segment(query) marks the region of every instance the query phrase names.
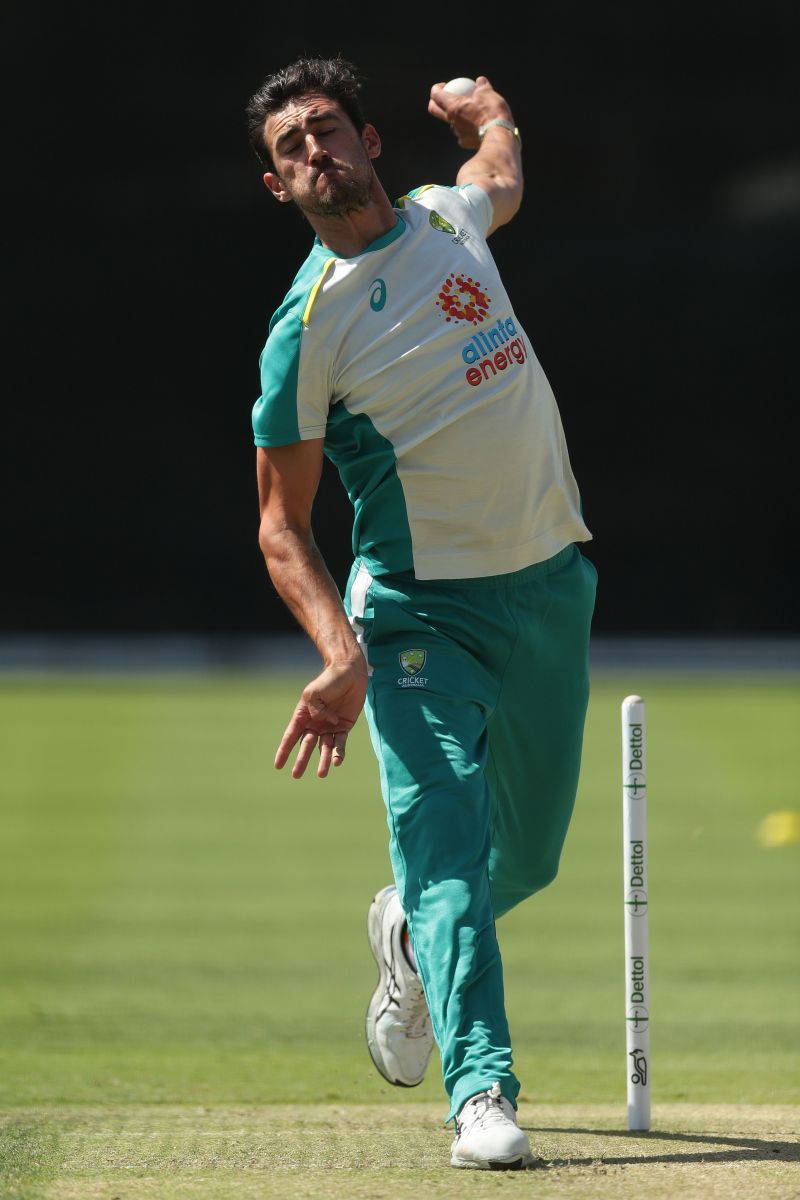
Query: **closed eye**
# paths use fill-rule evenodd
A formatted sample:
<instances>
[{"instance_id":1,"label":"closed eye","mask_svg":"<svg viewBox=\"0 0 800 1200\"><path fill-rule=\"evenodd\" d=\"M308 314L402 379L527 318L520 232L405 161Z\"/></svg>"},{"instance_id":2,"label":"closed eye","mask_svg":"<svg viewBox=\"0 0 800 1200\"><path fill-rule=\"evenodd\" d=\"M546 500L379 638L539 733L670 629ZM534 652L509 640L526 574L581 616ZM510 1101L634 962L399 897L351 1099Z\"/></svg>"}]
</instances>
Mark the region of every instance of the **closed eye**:
<instances>
[{"instance_id":1,"label":"closed eye","mask_svg":"<svg viewBox=\"0 0 800 1200\"><path fill-rule=\"evenodd\" d=\"M282 146L279 151L283 154L291 155L297 152L302 148L304 138L300 137L294 137ZM320 138L325 137L336 132L337 126L333 125L325 128L314 127L313 131L315 138Z\"/></svg>"}]
</instances>

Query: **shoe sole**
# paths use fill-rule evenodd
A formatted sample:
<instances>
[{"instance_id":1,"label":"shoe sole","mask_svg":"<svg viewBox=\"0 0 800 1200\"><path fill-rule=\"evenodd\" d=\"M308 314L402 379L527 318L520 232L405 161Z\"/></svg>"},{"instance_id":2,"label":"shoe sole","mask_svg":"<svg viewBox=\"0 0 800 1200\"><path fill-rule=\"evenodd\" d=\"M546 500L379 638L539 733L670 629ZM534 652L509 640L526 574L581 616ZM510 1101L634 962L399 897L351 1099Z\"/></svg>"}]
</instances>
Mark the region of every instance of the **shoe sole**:
<instances>
[{"instance_id":1,"label":"shoe sole","mask_svg":"<svg viewBox=\"0 0 800 1200\"><path fill-rule=\"evenodd\" d=\"M528 1158L519 1156L512 1159L504 1160L489 1160L481 1163L459 1159L451 1158L450 1165L455 1168L473 1170L490 1170L494 1171L511 1170L525 1170L534 1163L533 1155Z\"/></svg>"},{"instance_id":2,"label":"shoe sole","mask_svg":"<svg viewBox=\"0 0 800 1200\"><path fill-rule=\"evenodd\" d=\"M423 1081L424 1075L414 1083L407 1083L392 1077L387 1071L379 1052L375 1036L375 1023L382 998L386 994L389 969L383 957L382 942L382 924L385 907L394 893L393 889L387 895L384 890L376 894L369 909L367 926L369 945L379 971L378 982L368 1005L365 1021L367 1047L374 1065L383 1078L394 1086L408 1088L416 1087Z\"/></svg>"}]
</instances>

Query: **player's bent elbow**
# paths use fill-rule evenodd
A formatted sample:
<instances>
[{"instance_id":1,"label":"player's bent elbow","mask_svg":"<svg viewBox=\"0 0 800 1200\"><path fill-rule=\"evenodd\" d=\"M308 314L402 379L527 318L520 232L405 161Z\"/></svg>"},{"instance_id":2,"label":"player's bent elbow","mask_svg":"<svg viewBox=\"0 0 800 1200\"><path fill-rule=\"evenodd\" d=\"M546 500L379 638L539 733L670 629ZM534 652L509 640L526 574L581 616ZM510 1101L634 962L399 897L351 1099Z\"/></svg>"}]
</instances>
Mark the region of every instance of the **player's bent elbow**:
<instances>
[{"instance_id":1,"label":"player's bent elbow","mask_svg":"<svg viewBox=\"0 0 800 1200\"><path fill-rule=\"evenodd\" d=\"M263 556L266 558L269 540L269 529L267 524L263 518L262 518L259 524L258 535L258 542L259 548Z\"/></svg>"},{"instance_id":2,"label":"player's bent elbow","mask_svg":"<svg viewBox=\"0 0 800 1200\"><path fill-rule=\"evenodd\" d=\"M284 519L278 520L265 512L260 521L258 539L259 546L270 574L285 561L293 559L299 551L303 552L314 542L309 529L289 523Z\"/></svg>"},{"instance_id":3,"label":"player's bent elbow","mask_svg":"<svg viewBox=\"0 0 800 1200\"><path fill-rule=\"evenodd\" d=\"M493 204L494 214L492 230L508 223L516 216L520 209L523 196L522 187L511 189L494 198Z\"/></svg>"},{"instance_id":4,"label":"player's bent elbow","mask_svg":"<svg viewBox=\"0 0 800 1200\"><path fill-rule=\"evenodd\" d=\"M276 540L280 530L273 522L262 516L259 526L258 539L259 547L268 570L270 566L270 560L274 559L276 550Z\"/></svg>"}]
</instances>

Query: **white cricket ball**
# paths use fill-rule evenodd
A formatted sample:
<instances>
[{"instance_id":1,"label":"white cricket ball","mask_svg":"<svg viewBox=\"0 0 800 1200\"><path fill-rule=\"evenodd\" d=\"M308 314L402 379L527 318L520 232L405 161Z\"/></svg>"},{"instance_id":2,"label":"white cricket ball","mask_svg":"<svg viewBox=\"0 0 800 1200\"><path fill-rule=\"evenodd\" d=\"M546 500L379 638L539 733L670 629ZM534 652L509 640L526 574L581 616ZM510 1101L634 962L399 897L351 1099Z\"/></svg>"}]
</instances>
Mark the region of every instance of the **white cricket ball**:
<instances>
[{"instance_id":1,"label":"white cricket ball","mask_svg":"<svg viewBox=\"0 0 800 1200\"><path fill-rule=\"evenodd\" d=\"M444 90L453 94L466 96L472 93L476 87L476 82L470 78L464 77L458 77L451 80L444 85Z\"/></svg>"}]
</instances>

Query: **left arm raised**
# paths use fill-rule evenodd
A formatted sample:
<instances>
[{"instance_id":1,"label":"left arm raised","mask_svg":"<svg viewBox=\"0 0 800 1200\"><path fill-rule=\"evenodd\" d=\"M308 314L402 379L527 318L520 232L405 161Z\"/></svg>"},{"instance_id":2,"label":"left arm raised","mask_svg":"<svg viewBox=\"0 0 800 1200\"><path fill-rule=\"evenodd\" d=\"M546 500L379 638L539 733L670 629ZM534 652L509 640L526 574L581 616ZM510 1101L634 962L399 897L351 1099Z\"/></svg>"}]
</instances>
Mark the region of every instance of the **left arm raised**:
<instances>
[{"instance_id":1,"label":"left arm raised","mask_svg":"<svg viewBox=\"0 0 800 1200\"><path fill-rule=\"evenodd\" d=\"M456 181L459 185L473 183L481 187L490 197L493 209L493 221L487 235L513 218L519 209L523 193L523 179L519 138L511 130L499 125L491 125L481 140L478 129L499 116L515 125L507 100L494 90L486 76L478 76L475 90L466 96L445 92L442 82L433 86L427 111L449 124L462 147L477 151L460 168Z\"/></svg>"}]
</instances>

